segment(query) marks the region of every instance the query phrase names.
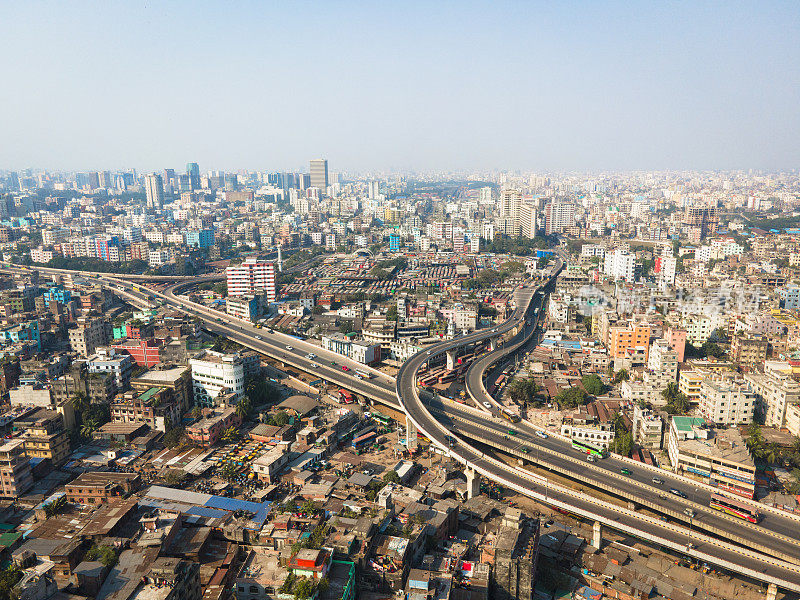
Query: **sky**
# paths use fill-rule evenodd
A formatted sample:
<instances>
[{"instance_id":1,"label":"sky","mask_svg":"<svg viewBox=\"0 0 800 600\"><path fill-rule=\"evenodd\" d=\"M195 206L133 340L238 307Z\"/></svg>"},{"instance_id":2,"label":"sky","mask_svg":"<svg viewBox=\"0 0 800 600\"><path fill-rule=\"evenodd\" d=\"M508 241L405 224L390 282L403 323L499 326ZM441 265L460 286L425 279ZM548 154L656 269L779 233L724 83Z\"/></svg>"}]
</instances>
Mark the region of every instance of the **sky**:
<instances>
[{"instance_id":1,"label":"sky","mask_svg":"<svg viewBox=\"0 0 800 600\"><path fill-rule=\"evenodd\" d=\"M53 2L0 0L0 169L43 168L68 170L184 168L187 161L199 162L201 169L306 169L310 158L327 157L332 171L489 170L561 171L703 169L795 169L800 165L800 2L528 2L295 0L290 2Z\"/></svg>"}]
</instances>

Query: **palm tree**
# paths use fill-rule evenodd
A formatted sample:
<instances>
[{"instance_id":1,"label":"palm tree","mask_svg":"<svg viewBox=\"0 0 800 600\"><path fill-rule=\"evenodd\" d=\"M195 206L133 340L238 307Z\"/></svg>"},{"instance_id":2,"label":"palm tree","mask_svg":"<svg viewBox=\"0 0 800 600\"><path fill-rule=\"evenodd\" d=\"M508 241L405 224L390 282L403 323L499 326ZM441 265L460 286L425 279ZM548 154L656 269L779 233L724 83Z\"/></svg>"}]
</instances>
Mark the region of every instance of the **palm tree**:
<instances>
[{"instance_id":1,"label":"palm tree","mask_svg":"<svg viewBox=\"0 0 800 600\"><path fill-rule=\"evenodd\" d=\"M90 438L95 430L98 428L98 423L94 420L89 420L81 426L80 432L82 437L86 438Z\"/></svg>"},{"instance_id":2,"label":"palm tree","mask_svg":"<svg viewBox=\"0 0 800 600\"><path fill-rule=\"evenodd\" d=\"M85 392L81 391L76 391L69 400L69 402L75 412L79 413L83 413L90 404L90 400L88 396Z\"/></svg>"},{"instance_id":3,"label":"palm tree","mask_svg":"<svg viewBox=\"0 0 800 600\"><path fill-rule=\"evenodd\" d=\"M249 399L245 397L240 400L236 406L235 411L237 415L243 420L246 419L250 412L251 408L251 403Z\"/></svg>"}]
</instances>

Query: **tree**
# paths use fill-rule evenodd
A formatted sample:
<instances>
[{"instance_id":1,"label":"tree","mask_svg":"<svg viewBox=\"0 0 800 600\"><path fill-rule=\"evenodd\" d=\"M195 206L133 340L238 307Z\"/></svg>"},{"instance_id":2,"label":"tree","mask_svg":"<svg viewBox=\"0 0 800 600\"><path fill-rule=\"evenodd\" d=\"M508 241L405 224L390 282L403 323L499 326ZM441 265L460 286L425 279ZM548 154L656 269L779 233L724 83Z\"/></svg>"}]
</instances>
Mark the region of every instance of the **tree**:
<instances>
[{"instance_id":1,"label":"tree","mask_svg":"<svg viewBox=\"0 0 800 600\"><path fill-rule=\"evenodd\" d=\"M90 400L88 396L85 392L77 391L70 397L69 402L76 413L80 414L84 412L90 404Z\"/></svg>"},{"instance_id":2,"label":"tree","mask_svg":"<svg viewBox=\"0 0 800 600\"><path fill-rule=\"evenodd\" d=\"M230 426L226 428L221 437L222 441L229 443L238 440L241 435L239 429L235 426Z\"/></svg>"},{"instance_id":3,"label":"tree","mask_svg":"<svg viewBox=\"0 0 800 600\"><path fill-rule=\"evenodd\" d=\"M670 382L662 392L662 396L666 401L666 410L671 414L686 414L690 409L691 405L688 397L679 391L678 385L674 382Z\"/></svg>"},{"instance_id":4,"label":"tree","mask_svg":"<svg viewBox=\"0 0 800 600\"><path fill-rule=\"evenodd\" d=\"M162 439L162 443L169 448L173 448L182 444L184 440L185 429L181 426L176 426L171 428L167 431Z\"/></svg>"},{"instance_id":5,"label":"tree","mask_svg":"<svg viewBox=\"0 0 800 600\"><path fill-rule=\"evenodd\" d=\"M600 395L605 391L605 387L601 379L596 374L588 374L582 378L582 383L587 393L594 396Z\"/></svg>"},{"instance_id":6,"label":"tree","mask_svg":"<svg viewBox=\"0 0 800 600\"><path fill-rule=\"evenodd\" d=\"M533 378L525 379L514 379L508 387L509 395L514 402L521 405L534 404L534 405L542 403L537 398L538 387Z\"/></svg>"},{"instance_id":7,"label":"tree","mask_svg":"<svg viewBox=\"0 0 800 600\"><path fill-rule=\"evenodd\" d=\"M87 552L84 558L84 560L101 562L105 567L110 568L116 564L119 555L117 550L107 545L100 545L94 544Z\"/></svg>"},{"instance_id":8,"label":"tree","mask_svg":"<svg viewBox=\"0 0 800 600\"><path fill-rule=\"evenodd\" d=\"M288 424L290 420L289 414L284 411L278 411L273 418L275 425L282 427Z\"/></svg>"},{"instance_id":9,"label":"tree","mask_svg":"<svg viewBox=\"0 0 800 600\"><path fill-rule=\"evenodd\" d=\"M200 406L194 406L190 412L190 416L195 419L197 419L201 418L202 414L202 410Z\"/></svg>"},{"instance_id":10,"label":"tree","mask_svg":"<svg viewBox=\"0 0 800 600\"><path fill-rule=\"evenodd\" d=\"M386 315L386 319L389 321L398 321L398 313L396 304L392 304L388 309Z\"/></svg>"},{"instance_id":11,"label":"tree","mask_svg":"<svg viewBox=\"0 0 800 600\"><path fill-rule=\"evenodd\" d=\"M385 483L400 483L400 478L396 471L392 469L386 472L382 478Z\"/></svg>"},{"instance_id":12,"label":"tree","mask_svg":"<svg viewBox=\"0 0 800 600\"><path fill-rule=\"evenodd\" d=\"M240 400L236 406L235 411L237 415L243 420L246 420L250 413L252 408L252 404L250 400L246 396Z\"/></svg>"},{"instance_id":13,"label":"tree","mask_svg":"<svg viewBox=\"0 0 800 600\"><path fill-rule=\"evenodd\" d=\"M561 408L575 408L586 403L588 396L584 390L580 387L575 386L563 390L555 397L555 401L559 404Z\"/></svg>"},{"instance_id":14,"label":"tree","mask_svg":"<svg viewBox=\"0 0 800 600\"><path fill-rule=\"evenodd\" d=\"M23 578L23 572L12 564L11 564L4 570L0 571L0 600L16 600L19 596L18 590L15 589L18 583Z\"/></svg>"},{"instance_id":15,"label":"tree","mask_svg":"<svg viewBox=\"0 0 800 600\"><path fill-rule=\"evenodd\" d=\"M67 500L66 496L61 496L56 499L44 505L44 507L46 518L49 518L58 514L65 509L67 504Z\"/></svg>"},{"instance_id":16,"label":"tree","mask_svg":"<svg viewBox=\"0 0 800 600\"><path fill-rule=\"evenodd\" d=\"M630 376L627 370L623 368L614 375L612 381L615 385L620 383L624 381L629 381ZM612 372L613 374L613 367Z\"/></svg>"},{"instance_id":17,"label":"tree","mask_svg":"<svg viewBox=\"0 0 800 600\"><path fill-rule=\"evenodd\" d=\"M87 439L91 438L93 433L97 430L99 426L97 422L93 420L88 420L83 423L80 429L80 435Z\"/></svg>"}]
</instances>

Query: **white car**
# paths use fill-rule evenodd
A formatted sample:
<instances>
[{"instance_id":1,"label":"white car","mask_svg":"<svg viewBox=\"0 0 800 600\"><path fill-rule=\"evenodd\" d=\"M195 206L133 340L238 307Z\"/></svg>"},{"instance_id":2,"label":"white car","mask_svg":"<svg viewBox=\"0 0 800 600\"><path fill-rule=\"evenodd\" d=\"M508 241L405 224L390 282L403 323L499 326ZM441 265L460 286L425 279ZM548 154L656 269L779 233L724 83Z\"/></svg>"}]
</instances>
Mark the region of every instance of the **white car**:
<instances>
[{"instance_id":1,"label":"white car","mask_svg":"<svg viewBox=\"0 0 800 600\"><path fill-rule=\"evenodd\" d=\"M258 335L257 336L256 334L255 339L260 340L262 339L262 336Z\"/></svg>"},{"instance_id":2,"label":"white car","mask_svg":"<svg viewBox=\"0 0 800 600\"><path fill-rule=\"evenodd\" d=\"M289 351L293 350L293 347L291 345L287 345L285 346L286 350L291 350Z\"/></svg>"},{"instance_id":3,"label":"white car","mask_svg":"<svg viewBox=\"0 0 800 600\"><path fill-rule=\"evenodd\" d=\"M316 355L313 353L308 353L306 356L307 359L312 360L316 358Z\"/></svg>"},{"instance_id":4,"label":"white car","mask_svg":"<svg viewBox=\"0 0 800 600\"><path fill-rule=\"evenodd\" d=\"M542 439L547 439L548 437L549 436L545 433L537 430L536 433L537 436Z\"/></svg>"},{"instance_id":5,"label":"white car","mask_svg":"<svg viewBox=\"0 0 800 600\"><path fill-rule=\"evenodd\" d=\"M488 402L483 402L482 404L485 408L490 409L491 409L492 405Z\"/></svg>"}]
</instances>

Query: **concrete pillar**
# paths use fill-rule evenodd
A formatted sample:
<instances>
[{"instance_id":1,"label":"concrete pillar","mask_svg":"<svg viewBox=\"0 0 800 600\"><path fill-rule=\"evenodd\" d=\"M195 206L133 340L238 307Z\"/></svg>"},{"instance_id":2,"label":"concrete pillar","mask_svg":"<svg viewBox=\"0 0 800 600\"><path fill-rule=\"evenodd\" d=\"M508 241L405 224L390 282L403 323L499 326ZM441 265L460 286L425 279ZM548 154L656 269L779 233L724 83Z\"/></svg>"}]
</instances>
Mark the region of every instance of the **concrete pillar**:
<instances>
[{"instance_id":1,"label":"concrete pillar","mask_svg":"<svg viewBox=\"0 0 800 600\"><path fill-rule=\"evenodd\" d=\"M635 511L637 507L636 503L633 501L629 501L628 500L627 505L628 510Z\"/></svg>"},{"instance_id":2,"label":"concrete pillar","mask_svg":"<svg viewBox=\"0 0 800 600\"><path fill-rule=\"evenodd\" d=\"M418 432L416 427L410 419L406 416L406 446L410 452L414 452L418 446Z\"/></svg>"},{"instance_id":3,"label":"concrete pillar","mask_svg":"<svg viewBox=\"0 0 800 600\"><path fill-rule=\"evenodd\" d=\"M446 352L446 367L448 370L452 370L456 367L456 362L457 356L456 358L457 350L455 349L451 349Z\"/></svg>"},{"instance_id":4,"label":"concrete pillar","mask_svg":"<svg viewBox=\"0 0 800 600\"><path fill-rule=\"evenodd\" d=\"M769 584L766 596L766 600L776 600L778 588L777 588L776 584L772 583L770 584Z\"/></svg>"},{"instance_id":5,"label":"concrete pillar","mask_svg":"<svg viewBox=\"0 0 800 600\"><path fill-rule=\"evenodd\" d=\"M592 544L595 548L600 549L602 542L602 525L599 521L595 521L593 525L593 539Z\"/></svg>"},{"instance_id":6,"label":"concrete pillar","mask_svg":"<svg viewBox=\"0 0 800 600\"><path fill-rule=\"evenodd\" d=\"M497 347L497 344L496 339L498 339L494 337L489 339L489 351L491 352L495 351Z\"/></svg>"},{"instance_id":7,"label":"concrete pillar","mask_svg":"<svg viewBox=\"0 0 800 600\"><path fill-rule=\"evenodd\" d=\"M480 476L472 468L468 467L465 470L467 481L467 495L468 499L470 499L479 495L480 495Z\"/></svg>"}]
</instances>

